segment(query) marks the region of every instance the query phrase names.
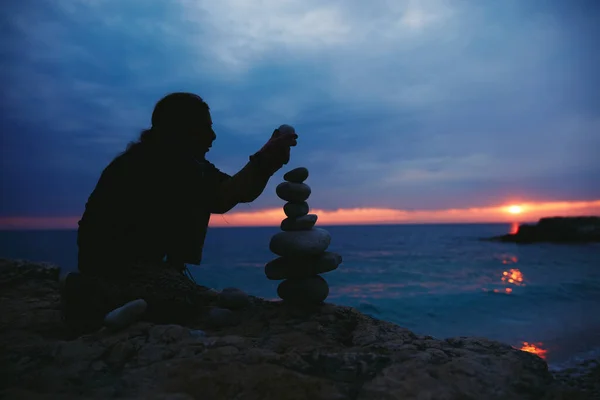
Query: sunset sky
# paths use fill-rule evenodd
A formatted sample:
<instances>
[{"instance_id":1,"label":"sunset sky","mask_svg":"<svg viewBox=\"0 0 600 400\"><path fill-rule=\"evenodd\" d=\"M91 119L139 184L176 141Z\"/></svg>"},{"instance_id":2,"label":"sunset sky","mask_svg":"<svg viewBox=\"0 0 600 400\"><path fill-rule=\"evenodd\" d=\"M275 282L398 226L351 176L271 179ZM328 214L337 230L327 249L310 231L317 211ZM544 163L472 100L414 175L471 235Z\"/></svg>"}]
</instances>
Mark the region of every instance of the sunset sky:
<instances>
[{"instance_id":1,"label":"sunset sky","mask_svg":"<svg viewBox=\"0 0 600 400\"><path fill-rule=\"evenodd\" d=\"M294 125L300 137L289 165L275 175L263 195L251 205L241 204L229 214L213 217L213 226L274 225L284 216L274 189L285 171L298 166L309 167L310 204L322 224L432 222L477 222L533 220L546 215L600 214L600 53L593 41L600 36L600 4L593 0L503 0L368 0L266 0L255 2L239 0L150 2L146 0L26 0L6 2L1 8L0 65L0 164L0 228L74 228L104 166L148 125L155 101L171 91L193 91L209 102L218 138L207 158L225 172L236 173L282 122Z\"/></svg>"}]
</instances>

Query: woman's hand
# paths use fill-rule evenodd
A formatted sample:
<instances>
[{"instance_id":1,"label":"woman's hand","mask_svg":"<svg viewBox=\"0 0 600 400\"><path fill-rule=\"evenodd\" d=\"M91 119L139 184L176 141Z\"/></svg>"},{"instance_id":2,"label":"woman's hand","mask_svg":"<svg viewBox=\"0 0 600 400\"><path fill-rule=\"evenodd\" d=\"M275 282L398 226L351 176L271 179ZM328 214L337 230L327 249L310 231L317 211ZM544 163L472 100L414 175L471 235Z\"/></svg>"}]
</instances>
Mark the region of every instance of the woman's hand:
<instances>
[{"instance_id":1,"label":"woman's hand","mask_svg":"<svg viewBox=\"0 0 600 400\"><path fill-rule=\"evenodd\" d=\"M270 139L255 155L262 169L264 169L270 175L274 174L274 173L288 163L290 159L290 153L291 147L296 146L298 136L295 132L294 128L288 125L283 125L274 131Z\"/></svg>"}]
</instances>

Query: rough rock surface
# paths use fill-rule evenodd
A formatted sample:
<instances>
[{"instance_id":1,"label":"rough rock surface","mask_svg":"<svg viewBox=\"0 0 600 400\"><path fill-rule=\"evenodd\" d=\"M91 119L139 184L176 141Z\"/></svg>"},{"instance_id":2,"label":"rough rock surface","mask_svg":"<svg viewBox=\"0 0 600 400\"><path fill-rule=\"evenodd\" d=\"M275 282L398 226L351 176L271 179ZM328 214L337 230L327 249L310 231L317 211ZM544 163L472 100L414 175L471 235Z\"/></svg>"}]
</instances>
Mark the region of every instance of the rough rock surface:
<instances>
[{"instance_id":1,"label":"rough rock surface","mask_svg":"<svg viewBox=\"0 0 600 400\"><path fill-rule=\"evenodd\" d=\"M280 400L285 399L536 399L571 399L586 398L584 393L560 387L548 371L545 362L536 356L497 342L479 338L459 338L444 340L418 335L396 325L368 317L352 308L327 304L312 308L295 308L280 302L272 302L253 297L251 306L235 312L240 322L230 327L214 328L200 320L191 326L161 325L139 322L120 332L111 333L106 330L78 337L69 334L60 319L58 283L59 268L30 263L0 260L0 398L13 399L206 399Z\"/></svg>"},{"instance_id":2,"label":"rough rock surface","mask_svg":"<svg viewBox=\"0 0 600 400\"><path fill-rule=\"evenodd\" d=\"M556 385L560 387L563 394L569 393L570 398L577 399L581 398L600 399L600 359L590 359L581 362L576 366L558 371L554 371L554 375L556 379Z\"/></svg>"}]
</instances>

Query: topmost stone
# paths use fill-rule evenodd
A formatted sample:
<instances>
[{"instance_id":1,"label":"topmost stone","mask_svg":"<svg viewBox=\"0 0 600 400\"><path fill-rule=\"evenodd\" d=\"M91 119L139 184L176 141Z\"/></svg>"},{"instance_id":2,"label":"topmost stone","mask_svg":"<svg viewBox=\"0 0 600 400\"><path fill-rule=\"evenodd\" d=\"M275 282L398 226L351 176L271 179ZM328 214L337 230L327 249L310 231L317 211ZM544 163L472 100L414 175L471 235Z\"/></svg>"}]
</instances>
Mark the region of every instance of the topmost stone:
<instances>
[{"instance_id":1,"label":"topmost stone","mask_svg":"<svg viewBox=\"0 0 600 400\"><path fill-rule=\"evenodd\" d=\"M303 167L299 167L294 169L287 172L283 177L284 180L289 182L296 183L302 183L308 178L309 174L309 172L307 168Z\"/></svg>"}]
</instances>

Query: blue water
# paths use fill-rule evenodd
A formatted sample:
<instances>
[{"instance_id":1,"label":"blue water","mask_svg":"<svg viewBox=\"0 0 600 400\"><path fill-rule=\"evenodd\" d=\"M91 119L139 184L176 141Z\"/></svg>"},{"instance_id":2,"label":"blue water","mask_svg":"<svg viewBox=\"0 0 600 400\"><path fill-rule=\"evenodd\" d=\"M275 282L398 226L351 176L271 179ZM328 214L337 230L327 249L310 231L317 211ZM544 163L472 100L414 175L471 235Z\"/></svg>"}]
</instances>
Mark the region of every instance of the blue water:
<instances>
[{"instance_id":1,"label":"blue water","mask_svg":"<svg viewBox=\"0 0 600 400\"><path fill-rule=\"evenodd\" d=\"M330 250L342 254L344 262L337 270L324 275L331 289L328 301L356 307L367 314L396 323L419 333L441 338L456 336L482 336L506 342L518 348L528 342L545 351L546 360L554 367L565 366L580 358L588 357L600 348L600 245L562 245L540 244L523 246L483 241L478 238L508 233L510 226L505 224L487 225L440 225L346 226L324 227L333 235ZM270 236L278 232L278 228L211 228L207 237L203 265L190 267L198 283L220 289L232 285L260 297L275 299L277 282L267 280L263 272L264 264L275 257L268 249ZM0 232L0 257L54 262L67 270L76 269L76 231L45 231L7 232Z\"/></svg>"}]
</instances>

